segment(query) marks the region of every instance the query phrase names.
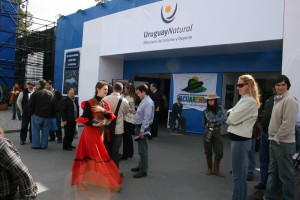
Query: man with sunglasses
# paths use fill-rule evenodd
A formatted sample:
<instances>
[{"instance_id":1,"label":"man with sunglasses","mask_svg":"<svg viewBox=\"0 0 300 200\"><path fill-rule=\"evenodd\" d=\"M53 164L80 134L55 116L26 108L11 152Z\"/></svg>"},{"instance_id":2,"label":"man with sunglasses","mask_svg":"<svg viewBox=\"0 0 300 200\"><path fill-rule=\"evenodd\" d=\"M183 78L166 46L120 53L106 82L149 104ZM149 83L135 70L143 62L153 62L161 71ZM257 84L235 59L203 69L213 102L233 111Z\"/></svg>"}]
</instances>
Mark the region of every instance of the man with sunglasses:
<instances>
[{"instance_id":1,"label":"man with sunglasses","mask_svg":"<svg viewBox=\"0 0 300 200\"><path fill-rule=\"evenodd\" d=\"M275 86L276 94L274 102L274 105L268 130L269 130L269 136L270 144L269 149L270 159L269 170L268 168L269 175L265 194L264 199L268 200L275 199L276 196L281 190L282 192L283 199L290 200L295 199L295 179L293 165L293 161L292 156L294 155L296 146L295 145L295 128L296 120L298 109L298 105L297 101L293 96L289 94L289 89L291 85L289 79L284 75L280 75L275 81Z\"/></svg>"}]
</instances>

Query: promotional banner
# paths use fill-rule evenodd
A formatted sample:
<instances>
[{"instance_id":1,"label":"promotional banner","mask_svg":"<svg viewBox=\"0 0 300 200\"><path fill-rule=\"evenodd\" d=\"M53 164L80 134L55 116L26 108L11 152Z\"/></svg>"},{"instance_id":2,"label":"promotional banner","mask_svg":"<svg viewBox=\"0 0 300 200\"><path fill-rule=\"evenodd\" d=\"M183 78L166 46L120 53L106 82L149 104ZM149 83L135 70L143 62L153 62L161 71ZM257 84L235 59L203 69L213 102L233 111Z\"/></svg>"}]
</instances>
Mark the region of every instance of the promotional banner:
<instances>
[{"instance_id":1,"label":"promotional banner","mask_svg":"<svg viewBox=\"0 0 300 200\"><path fill-rule=\"evenodd\" d=\"M98 21L92 28L97 28L101 29L101 44L100 55L103 56L137 52L143 52L159 50L207 46L214 45L240 43L278 39L282 39L283 9L284 5L284 1L280 0L254 0L250 1L230 0L226 1L188 0L164 0L142 6L102 17ZM95 34L95 31L90 31L91 34ZM253 30L256 30L256 34L253 34ZM91 39L96 36L91 35ZM268 9L268 15L265 14ZM252 14L255 10L255 15Z\"/></svg>"},{"instance_id":2,"label":"promotional banner","mask_svg":"<svg viewBox=\"0 0 300 200\"><path fill-rule=\"evenodd\" d=\"M80 59L80 50L76 50L72 51L66 51L65 54L65 61L63 79L63 94L67 94L67 91L69 87L75 88L75 93L77 96L78 92L79 73Z\"/></svg>"},{"instance_id":3,"label":"promotional banner","mask_svg":"<svg viewBox=\"0 0 300 200\"><path fill-rule=\"evenodd\" d=\"M183 106L183 109L190 109L194 108L194 109L202 111L205 110L206 106L206 99L203 97L212 92L216 92L217 78L217 74L209 73L199 73L197 74L173 74L174 89L173 102L174 104L177 100L177 97L181 97Z\"/></svg>"}]
</instances>

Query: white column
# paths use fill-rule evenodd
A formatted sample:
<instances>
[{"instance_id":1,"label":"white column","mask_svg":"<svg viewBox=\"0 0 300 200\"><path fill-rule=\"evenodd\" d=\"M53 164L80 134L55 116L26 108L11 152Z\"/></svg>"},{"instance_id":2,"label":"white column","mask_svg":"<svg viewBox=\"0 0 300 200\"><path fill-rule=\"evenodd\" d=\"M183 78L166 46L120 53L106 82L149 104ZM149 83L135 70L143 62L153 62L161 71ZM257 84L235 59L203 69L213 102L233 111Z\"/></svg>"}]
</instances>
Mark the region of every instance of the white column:
<instances>
[{"instance_id":1,"label":"white column","mask_svg":"<svg viewBox=\"0 0 300 200\"><path fill-rule=\"evenodd\" d=\"M288 76L291 82L290 93L298 99L299 107L300 105L300 86L299 82L300 70L300 28L299 24L300 14L300 0L285 0L284 23L283 46L282 74ZM298 121L300 121L300 112L298 112Z\"/></svg>"},{"instance_id":2,"label":"white column","mask_svg":"<svg viewBox=\"0 0 300 200\"><path fill-rule=\"evenodd\" d=\"M100 57L101 53L101 39L102 34L101 18L93 20L84 23L83 37L82 42L82 47L80 63L79 80L79 89L78 94L80 102L84 100L90 99L94 95L95 91L95 86L98 80L106 80L110 83L112 79L119 79L123 78L123 65L124 61L122 56L112 58L104 57Z\"/></svg>"}]
</instances>

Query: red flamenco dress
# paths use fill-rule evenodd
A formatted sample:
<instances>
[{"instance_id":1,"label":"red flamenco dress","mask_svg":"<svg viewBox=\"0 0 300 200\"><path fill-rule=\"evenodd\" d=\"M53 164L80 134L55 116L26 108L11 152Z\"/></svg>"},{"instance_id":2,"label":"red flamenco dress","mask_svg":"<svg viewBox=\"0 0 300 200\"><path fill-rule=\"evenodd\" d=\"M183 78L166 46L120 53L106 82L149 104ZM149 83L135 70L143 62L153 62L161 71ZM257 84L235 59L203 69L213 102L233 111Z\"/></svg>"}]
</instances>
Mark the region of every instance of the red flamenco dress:
<instances>
[{"instance_id":1,"label":"red flamenco dress","mask_svg":"<svg viewBox=\"0 0 300 200\"><path fill-rule=\"evenodd\" d=\"M100 97L96 96L95 98L85 101L81 103L81 107L83 110L83 115L76 119L77 123L85 124L79 143L76 154L73 164L72 169L72 176L71 185L74 186L76 185L83 189L84 183L88 183L94 185L106 187L113 189L119 188L122 181L119 174L118 169L114 162L110 157L103 143L102 136L104 129L103 127L93 127L92 124L94 119L97 118L102 120L105 118L109 121L115 119L115 115L109 111L110 107L108 103L104 102ZM99 105L108 111L104 113L96 112L98 113L92 111L91 106L96 106L94 105Z\"/></svg>"}]
</instances>

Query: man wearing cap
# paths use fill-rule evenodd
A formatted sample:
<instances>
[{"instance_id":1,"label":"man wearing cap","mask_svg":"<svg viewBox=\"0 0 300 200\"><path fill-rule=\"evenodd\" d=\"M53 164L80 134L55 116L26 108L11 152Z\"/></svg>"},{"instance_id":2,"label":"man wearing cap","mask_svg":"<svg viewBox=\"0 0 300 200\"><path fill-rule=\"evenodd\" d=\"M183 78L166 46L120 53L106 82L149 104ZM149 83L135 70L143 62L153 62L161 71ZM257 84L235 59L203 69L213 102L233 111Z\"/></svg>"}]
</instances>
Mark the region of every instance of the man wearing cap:
<instances>
[{"instance_id":1,"label":"man wearing cap","mask_svg":"<svg viewBox=\"0 0 300 200\"><path fill-rule=\"evenodd\" d=\"M182 116L182 112L183 104L181 102L182 100L180 96L177 97L177 102L173 104L172 108L172 112L170 122L170 126L172 133L175 133L175 130L178 134L179 129L185 129L185 120ZM177 120L177 124L176 122Z\"/></svg>"},{"instance_id":2,"label":"man wearing cap","mask_svg":"<svg viewBox=\"0 0 300 200\"><path fill-rule=\"evenodd\" d=\"M19 108L22 115L22 121L20 133L20 144L23 145L24 145L27 137L28 126L30 123L30 116L28 112L28 105L30 97L35 90L34 89L35 84L31 81L28 81L26 89L20 92L20 93L17 100L17 105ZM32 137L31 126L30 127L30 133L29 137L30 141L32 141Z\"/></svg>"}]
</instances>

